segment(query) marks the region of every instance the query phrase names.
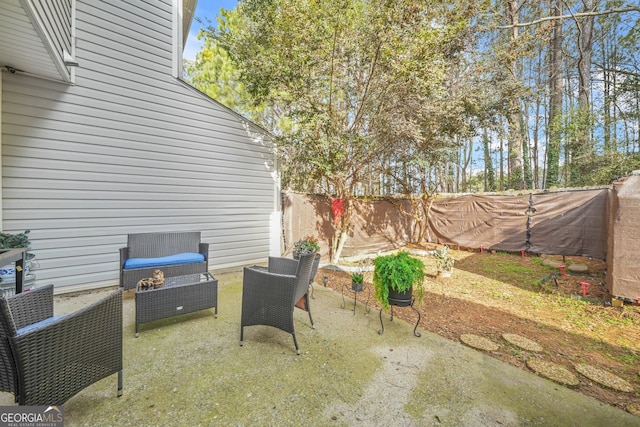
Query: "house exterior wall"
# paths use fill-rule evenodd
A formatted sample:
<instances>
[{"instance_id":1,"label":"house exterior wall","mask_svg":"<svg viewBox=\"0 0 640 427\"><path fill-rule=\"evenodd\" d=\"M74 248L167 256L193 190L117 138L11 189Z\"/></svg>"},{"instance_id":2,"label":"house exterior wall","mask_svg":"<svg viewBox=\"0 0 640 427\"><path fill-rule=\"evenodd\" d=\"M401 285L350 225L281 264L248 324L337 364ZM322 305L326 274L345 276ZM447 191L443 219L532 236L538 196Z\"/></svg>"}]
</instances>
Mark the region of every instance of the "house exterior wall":
<instances>
[{"instance_id":1,"label":"house exterior wall","mask_svg":"<svg viewBox=\"0 0 640 427\"><path fill-rule=\"evenodd\" d=\"M71 46L71 36L72 27L62 28L63 23L68 24L72 13L69 4L70 0L1 0L0 5L0 28L2 32L0 38L0 64L4 70L5 65L21 72L29 73L56 80L71 81L71 72L63 63L63 50ZM58 21L56 28L51 25L53 17ZM67 50L70 54L74 52Z\"/></svg>"},{"instance_id":2,"label":"house exterior wall","mask_svg":"<svg viewBox=\"0 0 640 427\"><path fill-rule=\"evenodd\" d=\"M63 50L67 50L68 54L72 52L71 43L71 33L72 25L71 20L72 0L32 0L33 9L39 20L42 24L44 30L50 39L52 47L61 59L63 56Z\"/></svg>"},{"instance_id":3,"label":"house exterior wall","mask_svg":"<svg viewBox=\"0 0 640 427\"><path fill-rule=\"evenodd\" d=\"M76 1L76 58L79 63L73 85L17 74L2 73L2 167L3 231L17 232L30 229L31 251L38 259L37 284L54 283L57 293L117 284L118 276L118 248L125 246L127 233L162 231L200 230L204 241L210 244L210 269L223 268L264 261L269 254L270 225L277 206L273 148L265 131L172 77L172 0L123 1Z\"/></svg>"}]
</instances>

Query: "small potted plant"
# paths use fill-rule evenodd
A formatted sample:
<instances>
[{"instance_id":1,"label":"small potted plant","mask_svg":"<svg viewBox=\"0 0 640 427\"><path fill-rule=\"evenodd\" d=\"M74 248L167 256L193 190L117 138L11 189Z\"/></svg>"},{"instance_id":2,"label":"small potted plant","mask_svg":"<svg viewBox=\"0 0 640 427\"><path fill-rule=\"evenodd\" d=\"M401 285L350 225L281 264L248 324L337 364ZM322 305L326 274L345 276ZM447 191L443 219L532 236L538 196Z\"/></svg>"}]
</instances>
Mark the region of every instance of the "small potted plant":
<instances>
[{"instance_id":1,"label":"small potted plant","mask_svg":"<svg viewBox=\"0 0 640 427\"><path fill-rule=\"evenodd\" d=\"M436 265L439 276L444 277L450 277L454 266L455 260L452 256L448 255L449 247L445 245L444 249L434 251L434 256L436 259Z\"/></svg>"},{"instance_id":2,"label":"small potted plant","mask_svg":"<svg viewBox=\"0 0 640 427\"><path fill-rule=\"evenodd\" d=\"M352 290L356 292L361 292L363 289L363 283L364 277L362 273L358 272L355 272L351 274L352 284Z\"/></svg>"},{"instance_id":3,"label":"small potted plant","mask_svg":"<svg viewBox=\"0 0 640 427\"><path fill-rule=\"evenodd\" d=\"M315 250L316 254L320 251L320 247L318 241L318 239L313 236L307 236L295 242L293 252L294 258L298 258L301 255L307 254L312 252Z\"/></svg>"},{"instance_id":4,"label":"small potted plant","mask_svg":"<svg viewBox=\"0 0 640 427\"><path fill-rule=\"evenodd\" d=\"M412 301L412 289L416 291L418 301L421 302L424 295L422 283L424 279L424 264L420 259L412 257L406 252L400 250L397 254L378 257L374 260L374 272L373 283L375 290L376 297L384 309L388 309L390 304L401 306L409 306Z\"/></svg>"},{"instance_id":5,"label":"small potted plant","mask_svg":"<svg viewBox=\"0 0 640 427\"><path fill-rule=\"evenodd\" d=\"M14 234L2 232L0 232L0 249L21 248L28 248L30 244L28 235L30 232L30 230L26 230L23 232Z\"/></svg>"}]
</instances>

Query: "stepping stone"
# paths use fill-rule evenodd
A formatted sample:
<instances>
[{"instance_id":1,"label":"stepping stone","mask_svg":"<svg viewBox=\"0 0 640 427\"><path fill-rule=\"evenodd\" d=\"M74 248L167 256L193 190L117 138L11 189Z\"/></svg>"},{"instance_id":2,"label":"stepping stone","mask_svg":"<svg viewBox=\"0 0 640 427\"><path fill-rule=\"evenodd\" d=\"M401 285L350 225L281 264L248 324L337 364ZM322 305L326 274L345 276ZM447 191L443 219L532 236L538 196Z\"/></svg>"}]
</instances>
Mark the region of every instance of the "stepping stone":
<instances>
[{"instance_id":1,"label":"stepping stone","mask_svg":"<svg viewBox=\"0 0 640 427\"><path fill-rule=\"evenodd\" d=\"M626 410L630 413L637 416L640 416L640 403L632 403L626 406Z\"/></svg>"},{"instance_id":2,"label":"stepping stone","mask_svg":"<svg viewBox=\"0 0 640 427\"><path fill-rule=\"evenodd\" d=\"M574 367L578 372L591 380L599 384L618 391L632 393L636 390L634 388L630 383L615 375L599 368L586 364L575 364Z\"/></svg>"},{"instance_id":3,"label":"stepping stone","mask_svg":"<svg viewBox=\"0 0 640 427\"><path fill-rule=\"evenodd\" d=\"M479 336L471 334L464 334L460 336L460 340L465 344L473 348L490 352L499 350L499 345L486 338Z\"/></svg>"},{"instance_id":4,"label":"stepping stone","mask_svg":"<svg viewBox=\"0 0 640 427\"><path fill-rule=\"evenodd\" d=\"M577 377L561 365L531 357L527 362L527 366L535 372L542 376L558 383L572 387L576 387L579 385L579 381Z\"/></svg>"},{"instance_id":5,"label":"stepping stone","mask_svg":"<svg viewBox=\"0 0 640 427\"><path fill-rule=\"evenodd\" d=\"M588 266L584 264L575 263L568 266L568 270L575 273L585 273L589 271Z\"/></svg>"},{"instance_id":6,"label":"stepping stone","mask_svg":"<svg viewBox=\"0 0 640 427\"><path fill-rule=\"evenodd\" d=\"M542 261L542 265L545 265L553 268L557 268L561 265L563 265L563 263L562 262L547 258L546 258Z\"/></svg>"},{"instance_id":7,"label":"stepping stone","mask_svg":"<svg viewBox=\"0 0 640 427\"><path fill-rule=\"evenodd\" d=\"M510 334L506 333L501 336L506 340L506 341L520 348L528 351L537 352L543 352L543 347L537 343L524 337L520 336L516 334Z\"/></svg>"}]
</instances>

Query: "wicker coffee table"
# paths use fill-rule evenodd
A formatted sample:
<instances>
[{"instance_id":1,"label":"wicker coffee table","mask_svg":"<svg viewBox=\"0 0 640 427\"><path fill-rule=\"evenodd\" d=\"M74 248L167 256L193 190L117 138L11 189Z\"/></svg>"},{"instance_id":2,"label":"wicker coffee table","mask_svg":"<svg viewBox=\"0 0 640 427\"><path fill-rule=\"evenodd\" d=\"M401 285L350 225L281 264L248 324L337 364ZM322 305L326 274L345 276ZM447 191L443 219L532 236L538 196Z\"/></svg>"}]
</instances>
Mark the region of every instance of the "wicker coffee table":
<instances>
[{"instance_id":1,"label":"wicker coffee table","mask_svg":"<svg viewBox=\"0 0 640 427\"><path fill-rule=\"evenodd\" d=\"M218 307L217 302L217 295L218 281L209 273L204 273L165 278L164 286L158 289L141 291L136 288L135 296L136 316L136 337L139 337L139 325L143 323L192 312L215 307L215 317L217 318Z\"/></svg>"}]
</instances>

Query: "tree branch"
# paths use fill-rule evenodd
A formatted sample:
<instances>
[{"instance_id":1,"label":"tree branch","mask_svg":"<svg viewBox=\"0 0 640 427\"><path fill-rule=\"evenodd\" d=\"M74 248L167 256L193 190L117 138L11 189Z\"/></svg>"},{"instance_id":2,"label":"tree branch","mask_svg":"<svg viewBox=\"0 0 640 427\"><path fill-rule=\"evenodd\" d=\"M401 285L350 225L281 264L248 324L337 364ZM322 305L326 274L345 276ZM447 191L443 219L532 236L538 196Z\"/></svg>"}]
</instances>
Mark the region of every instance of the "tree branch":
<instances>
[{"instance_id":1,"label":"tree branch","mask_svg":"<svg viewBox=\"0 0 640 427\"><path fill-rule=\"evenodd\" d=\"M533 21L515 24L511 25L499 26L495 27L498 29L509 29L515 27L524 27L558 19L566 19L570 18L573 19L581 17L590 16L596 16L612 14L617 13L636 12L640 12L640 6L633 6L628 8L618 9L613 9L604 11L596 12L588 12L576 13L567 15L555 16L550 16L538 19Z\"/></svg>"},{"instance_id":2,"label":"tree branch","mask_svg":"<svg viewBox=\"0 0 640 427\"><path fill-rule=\"evenodd\" d=\"M329 117L332 113L332 96L333 90L334 68L334 62L335 58L337 41L338 37L338 29L335 29L332 47L331 63L330 70L329 82L330 80L329 94L328 107Z\"/></svg>"},{"instance_id":3,"label":"tree branch","mask_svg":"<svg viewBox=\"0 0 640 427\"><path fill-rule=\"evenodd\" d=\"M632 76L638 78L640 78L640 73L619 69L605 67L604 65L595 63L593 64L602 70L609 72Z\"/></svg>"},{"instance_id":4,"label":"tree branch","mask_svg":"<svg viewBox=\"0 0 640 427\"><path fill-rule=\"evenodd\" d=\"M353 130L359 121L369 93L369 87L374 75L380 52L382 45L382 41L380 41L377 46L374 56L371 63L370 72L365 85L364 92L362 97L361 102L351 127Z\"/></svg>"}]
</instances>

